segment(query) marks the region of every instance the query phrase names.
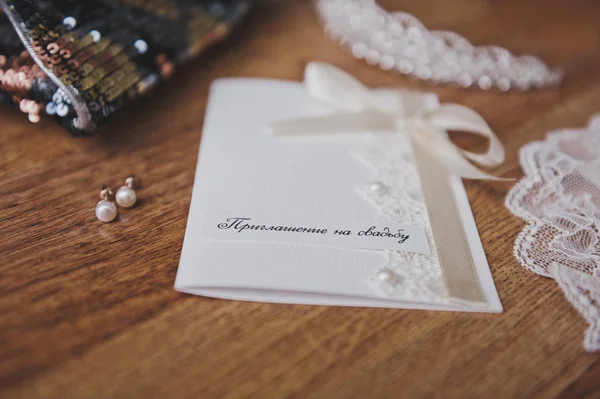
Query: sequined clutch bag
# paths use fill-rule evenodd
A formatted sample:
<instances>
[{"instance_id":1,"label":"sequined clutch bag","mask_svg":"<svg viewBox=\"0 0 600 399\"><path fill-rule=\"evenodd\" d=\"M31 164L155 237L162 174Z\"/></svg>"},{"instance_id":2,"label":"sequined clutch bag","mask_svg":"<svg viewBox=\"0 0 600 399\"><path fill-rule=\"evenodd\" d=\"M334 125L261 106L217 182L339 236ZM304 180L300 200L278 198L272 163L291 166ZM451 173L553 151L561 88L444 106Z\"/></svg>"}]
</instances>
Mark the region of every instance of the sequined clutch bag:
<instances>
[{"instance_id":1,"label":"sequined clutch bag","mask_svg":"<svg viewBox=\"0 0 600 399\"><path fill-rule=\"evenodd\" d=\"M0 102L15 104L35 123L45 115L55 119L74 134L88 134L125 104L141 96L172 74L177 67L201 53L206 47L224 38L250 8L253 0L0 0Z\"/></svg>"}]
</instances>

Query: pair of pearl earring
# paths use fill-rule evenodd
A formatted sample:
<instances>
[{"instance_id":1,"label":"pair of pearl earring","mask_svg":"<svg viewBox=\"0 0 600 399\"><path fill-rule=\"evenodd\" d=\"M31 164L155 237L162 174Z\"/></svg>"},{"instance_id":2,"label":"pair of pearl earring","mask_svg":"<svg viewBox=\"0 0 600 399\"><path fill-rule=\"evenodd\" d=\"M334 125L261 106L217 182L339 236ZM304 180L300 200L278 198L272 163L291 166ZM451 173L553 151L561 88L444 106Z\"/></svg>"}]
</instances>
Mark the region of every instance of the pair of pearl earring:
<instances>
[{"instance_id":1,"label":"pair of pearl earring","mask_svg":"<svg viewBox=\"0 0 600 399\"><path fill-rule=\"evenodd\" d=\"M116 217L118 212L115 203L111 201L113 194L112 190L104 186L100 193L101 202L100 200L96 206L95 213L96 217L101 221L105 223L113 221ZM125 185L120 188L115 195L115 199L118 205L124 208L130 208L135 205L137 198L134 189L136 189L138 185L138 179L134 176L130 176L125 180Z\"/></svg>"}]
</instances>

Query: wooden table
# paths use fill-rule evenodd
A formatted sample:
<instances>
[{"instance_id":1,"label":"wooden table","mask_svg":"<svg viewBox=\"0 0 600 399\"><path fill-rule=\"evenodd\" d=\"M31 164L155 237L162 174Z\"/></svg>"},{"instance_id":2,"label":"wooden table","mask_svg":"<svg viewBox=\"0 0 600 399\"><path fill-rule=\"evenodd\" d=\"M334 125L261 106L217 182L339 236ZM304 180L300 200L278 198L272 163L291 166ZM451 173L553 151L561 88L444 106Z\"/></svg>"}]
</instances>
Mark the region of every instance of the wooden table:
<instances>
[{"instance_id":1,"label":"wooden table","mask_svg":"<svg viewBox=\"0 0 600 399\"><path fill-rule=\"evenodd\" d=\"M0 108L0 398L119 398L152 397L190 398L237 397L271 398L556 397L600 397L600 361L598 355L583 353L582 340L586 325L552 281L522 269L512 255L512 245L523 224L502 205L510 184L465 183L505 313L498 315L249 303L200 298L174 292L173 285L184 234L208 88L212 79L225 76L251 76L299 80L306 61L321 60L341 66L369 84L433 90L444 100L468 105L483 114L506 145L508 160L497 172L505 176L519 177L518 148L555 128L583 126L591 114L600 110L600 4L592 0L484 1L388 1L386 7L409 9L431 26L456 30L476 42L504 45L517 52L533 52L568 71L566 82L560 90L503 94L434 87L378 70L352 58L326 39L308 1L278 1L260 5L228 42L213 49L145 100L120 113L94 138L73 138L48 120L33 126L17 109ZM94 210L101 184L119 185L132 171L143 179L139 206L121 213L119 221L105 225L95 219Z\"/></svg>"}]
</instances>

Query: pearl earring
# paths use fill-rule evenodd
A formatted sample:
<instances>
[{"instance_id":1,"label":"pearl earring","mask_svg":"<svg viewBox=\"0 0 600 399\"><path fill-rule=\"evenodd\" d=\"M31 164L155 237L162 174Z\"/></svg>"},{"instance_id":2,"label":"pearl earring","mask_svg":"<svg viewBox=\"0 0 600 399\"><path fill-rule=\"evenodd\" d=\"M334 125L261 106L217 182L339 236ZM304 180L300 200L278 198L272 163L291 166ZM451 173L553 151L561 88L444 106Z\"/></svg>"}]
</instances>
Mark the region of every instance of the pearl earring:
<instances>
[{"instance_id":1,"label":"pearl earring","mask_svg":"<svg viewBox=\"0 0 600 399\"><path fill-rule=\"evenodd\" d=\"M112 191L108 188L103 186L103 188L100 193L101 201L98 202L95 210L95 214L97 218L101 221L105 223L111 222L117 215L117 210L116 206L110 199L113 195Z\"/></svg>"},{"instance_id":2,"label":"pearl earring","mask_svg":"<svg viewBox=\"0 0 600 399\"><path fill-rule=\"evenodd\" d=\"M116 202L122 207L127 208L131 208L136 202L137 197L134 189L138 187L138 179L134 176L129 176L126 180L124 185L117 191L116 196Z\"/></svg>"}]
</instances>

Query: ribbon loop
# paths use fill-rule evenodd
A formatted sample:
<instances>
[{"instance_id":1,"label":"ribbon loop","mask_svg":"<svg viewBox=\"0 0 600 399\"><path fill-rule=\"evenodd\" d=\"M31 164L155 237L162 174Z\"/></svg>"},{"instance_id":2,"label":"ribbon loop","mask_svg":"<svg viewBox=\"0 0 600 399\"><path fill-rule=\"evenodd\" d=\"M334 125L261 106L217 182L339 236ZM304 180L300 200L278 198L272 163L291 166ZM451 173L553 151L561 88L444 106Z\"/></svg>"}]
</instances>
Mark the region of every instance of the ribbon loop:
<instances>
[{"instance_id":1,"label":"ribbon loop","mask_svg":"<svg viewBox=\"0 0 600 399\"><path fill-rule=\"evenodd\" d=\"M482 117L473 110L467 107L457 104L443 104L439 109L425 116L427 120L432 126L442 130L453 130L467 132L479 135L490 140L490 145L487 152L483 154L473 153L465 150L461 150L465 157L478 164L483 166L492 167L498 166L503 163L505 157L504 148L489 126Z\"/></svg>"},{"instance_id":2,"label":"ribbon loop","mask_svg":"<svg viewBox=\"0 0 600 399\"><path fill-rule=\"evenodd\" d=\"M393 89L370 89L349 74L331 65L324 63L312 62L307 65L305 72L305 85L309 94L314 98L332 107L335 112L329 116L291 120L273 123L268 126L274 134L290 135L383 132L400 132L410 135L414 143L430 154L441 165L451 173L467 179L512 180L494 177L480 170L469 161L485 167L499 166L504 161L505 151L500 141L482 117L472 109L458 104L440 104L436 94ZM490 143L487 152L480 154L462 150L448 139L448 130L463 131L481 136L488 139Z\"/></svg>"},{"instance_id":3,"label":"ribbon loop","mask_svg":"<svg viewBox=\"0 0 600 399\"><path fill-rule=\"evenodd\" d=\"M370 89L357 80L352 76L333 66L325 63L313 62L308 64L305 70L305 85L309 94L317 100L331 106L340 111L361 111L376 108L377 101L374 97Z\"/></svg>"}]
</instances>

